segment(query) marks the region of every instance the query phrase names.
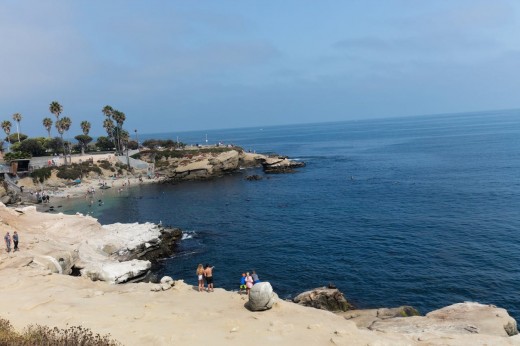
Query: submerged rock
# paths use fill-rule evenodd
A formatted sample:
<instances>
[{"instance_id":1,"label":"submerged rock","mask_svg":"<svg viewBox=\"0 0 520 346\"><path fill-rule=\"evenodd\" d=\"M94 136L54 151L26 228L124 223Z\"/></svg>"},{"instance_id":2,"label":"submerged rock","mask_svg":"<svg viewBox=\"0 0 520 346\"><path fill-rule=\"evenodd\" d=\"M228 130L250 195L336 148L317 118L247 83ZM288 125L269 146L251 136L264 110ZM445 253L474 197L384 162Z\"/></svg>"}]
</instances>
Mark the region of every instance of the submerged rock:
<instances>
[{"instance_id":1,"label":"submerged rock","mask_svg":"<svg viewBox=\"0 0 520 346\"><path fill-rule=\"evenodd\" d=\"M346 311L352 309L353 306L346 300L343 294L337 289L333 289L325 287L321 287L312 290L304 292L295 297L292 301L298 304L324 310L333 311Z\"/></svg>"}]
</instances>

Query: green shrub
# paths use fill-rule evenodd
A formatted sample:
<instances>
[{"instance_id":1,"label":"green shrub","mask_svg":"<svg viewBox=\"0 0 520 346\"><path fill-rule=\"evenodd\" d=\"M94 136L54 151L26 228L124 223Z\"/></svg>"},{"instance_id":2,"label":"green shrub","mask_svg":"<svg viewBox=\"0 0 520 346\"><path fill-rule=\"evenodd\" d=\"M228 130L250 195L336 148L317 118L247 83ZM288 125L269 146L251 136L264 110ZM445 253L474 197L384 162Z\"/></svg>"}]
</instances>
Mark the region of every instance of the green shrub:
<instances>
[{"instance_id":1,"label":"green shrub","mask_svg":"<svg viewBox=\"0 0 520 346\"><path fill-rule=\"evenodd\" d=\"M98 161L99 166L104 169L106 170L110 170L112 167L112 166L109 161L105 160L102 160Z\"/></svg>"},{"instance_id":2,"label":"green shrub","mask_svg":"<svg viewBox=\"0 0 520 346\"><path fill-rule=\"evenodd\" d=\"M70 166L60 166L58 169L57 177L62 179L71 180L75 180L81 177L82 176L82 172L78 167Z\"/></svg>"},{"instance_id":3,"label":"green shrub","mask_svg":"<svg viewBox=\"0 0 520 346\"><path fill-rule=\"evenodd\" d=\"M30 173L30 175L35 183L39 182L42 183L47 179L50 178L52 172L52 168L48 167L42 167L44 168L37 169Z\"/></svg>"},{"instance_id":4,"label":"green shrub","mask_svg":"<svg viewBox=\"0 0 520 346\"><path fill-rule=\"evenodd\" d=\"M87 161L80 164L75 163L71 165L64 166L60 166L56 169L58 169L57 177L62 179L66 179L75 180L90 172L94 172L98 174L102 174L101 169L96 165L94 165Z\"/></svg>"},{"instance_id":5,"label":"green shrub","mask_svg":"<svg viewBox=\"0 0 520 346\"><path fill-rule=\"evenodd\" d=\"M12 160L21 159L29 159L32 157L30 153L24 152L9 152L4 155L4 160L7 162L11 162Z\"/></svg>"}]
</instances>

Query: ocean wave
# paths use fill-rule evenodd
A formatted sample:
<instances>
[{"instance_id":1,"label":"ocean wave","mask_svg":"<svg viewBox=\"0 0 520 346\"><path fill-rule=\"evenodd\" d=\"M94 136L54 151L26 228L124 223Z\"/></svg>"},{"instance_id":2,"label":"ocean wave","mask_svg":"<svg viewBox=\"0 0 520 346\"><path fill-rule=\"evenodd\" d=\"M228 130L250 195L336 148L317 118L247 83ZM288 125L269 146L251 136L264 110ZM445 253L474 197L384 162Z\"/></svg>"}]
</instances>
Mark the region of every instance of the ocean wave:
<instances>
[{"instance_id":1,"label":"ocean wave","mask_svg":"<svg viewBox=\"0 0 520 346\"><path fill-rule=\"evenodd\" d=\"M191 239L195 237L198 234L194 231L183 231L181 240Z\"/></svg>"}]
</instances>

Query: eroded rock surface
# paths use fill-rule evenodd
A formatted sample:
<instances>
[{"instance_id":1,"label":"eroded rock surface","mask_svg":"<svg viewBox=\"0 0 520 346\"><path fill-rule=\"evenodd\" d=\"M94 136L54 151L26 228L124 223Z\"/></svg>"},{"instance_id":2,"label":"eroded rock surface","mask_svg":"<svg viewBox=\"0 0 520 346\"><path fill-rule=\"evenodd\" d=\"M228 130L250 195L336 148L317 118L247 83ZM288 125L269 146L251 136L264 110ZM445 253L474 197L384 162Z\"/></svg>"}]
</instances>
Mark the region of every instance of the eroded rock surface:
<instances>
[{"instance_id":1,"label":"eroded rock surface","mask_svg":"<svg viewBox=\"0 0 520 346\"><path fill-rule=\"evenodd\" d=\"M403 318L391 318L377 321L372 324L369 329L382 332L395 332L409 334L423 335L427 335L478 334L498 336L502 336L506 337L518 334L516 322L507 312L505 309L499 308L493 305L487 305L471 302L456 304L437 310L431 312L422 317L418 316Z\"/></svg>"},{"instance_id":2,"label":"eroded rock surface","mask_svg":"<svg viewBox=\"0 0 520 346\"><path fill-rule=\"evenodd\" d=\"M333 311L345 311L352 309L352 305L346 300L343 294L336 288L321 287L308 291L304 292L295 297L292 301L298 304L324 310Z\"/></svg>"},{"instance_id":3,"label":"eroded rock surface","mask_svg":"<svg viewBox=\"0 0 520 346\"><path fill-rule=\"evenodd\" d=\"M20 244L21 250L16 253L16 260L0 262L0 268L19 267L27 266L46 270L50 273L65 274L79 273L96 281L100 280L112 283L121 283L135 280L145 275L151 267L150 261L166 254L170 254L175 242L182 237L182 232L178 229L163 228L151 223L139 224L116 224L101 226L93 217L81 215L48 214L38 213L34 207L10 209L0 204L0 210L4 224L15 228L18 224L23 224L22 240ZM32 222L37 217L39 222Z\"/></svg>"}]
</instances>

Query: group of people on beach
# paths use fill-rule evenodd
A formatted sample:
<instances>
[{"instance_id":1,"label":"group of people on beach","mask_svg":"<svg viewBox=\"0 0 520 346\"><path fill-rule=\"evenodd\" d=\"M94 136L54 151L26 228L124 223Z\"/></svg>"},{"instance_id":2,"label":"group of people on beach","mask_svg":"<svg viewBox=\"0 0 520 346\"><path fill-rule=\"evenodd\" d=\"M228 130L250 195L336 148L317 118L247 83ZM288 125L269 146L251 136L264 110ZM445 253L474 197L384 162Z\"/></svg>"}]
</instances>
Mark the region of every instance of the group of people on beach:
<instances>
[{"instance_id":1,"label":"group of people on beach","mask_svg":"<svg viewBox=\"0 0 520 346\"><path fill-rule=\"evenodd\" d=\"M48 194L44 191L41 192L41 194L38 190L36 193L36 198L38 203L49 203L49 199L50 199Z\"/></svg>"},{"instance_id":2,"label":"group of people on beach","mask_svg":"<svg viewBox=\"0 0 520 346\"><path fill-rule=\"evenodd\" d=\"M9 231L7 231L4 237L5 244L6 246L6 250L8 253L11 252L11 240L13 241L14 245L14 251L18 251L19 250L18 247L19 237L17 231L14 231L12 238Z\"/></svg>"},{"instance_id":3,"label":"group of people on beach","mask_svg":"<svg viewBox=\"0 0 520 346\"><path fill-rule=\"evenodd\" d=\"M214 291L213 280L213 272L214 266L210 266L210 264L206 264L204 267L202 264L199 264L196 271L197 276L198 280L198 288L199 292L200 292L204 291L205 287L204 281L206 281L207 286L206 291L208 292L212 292Z\"/></svg>"}]
</instances>

